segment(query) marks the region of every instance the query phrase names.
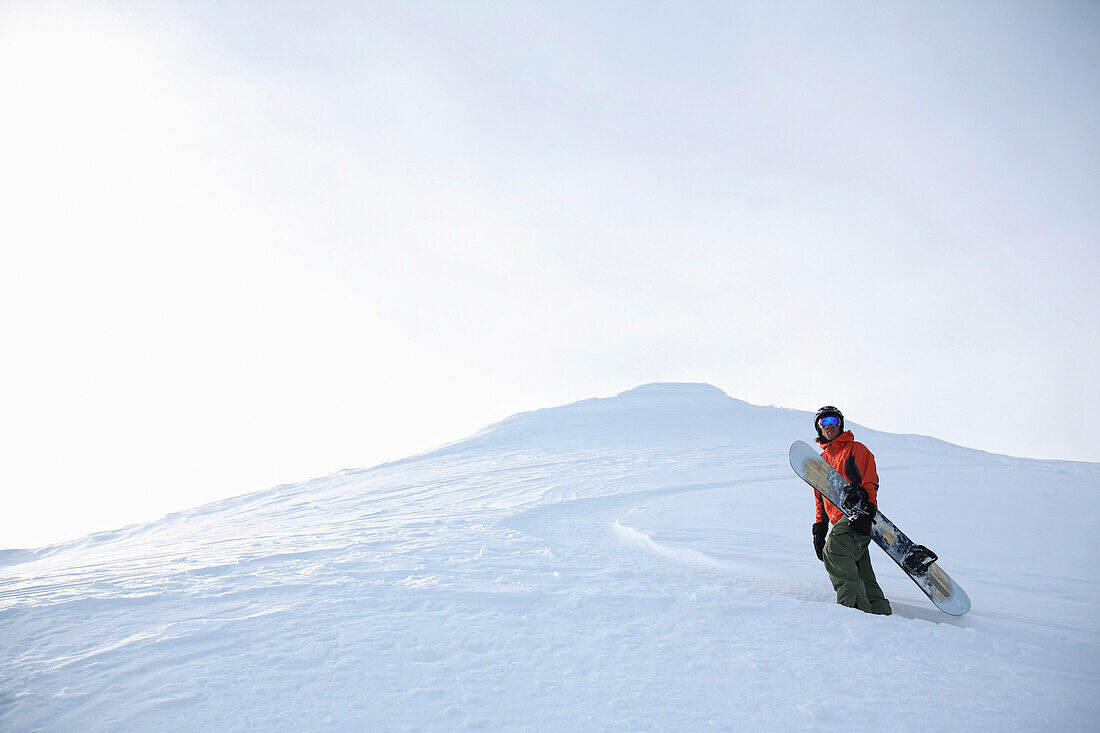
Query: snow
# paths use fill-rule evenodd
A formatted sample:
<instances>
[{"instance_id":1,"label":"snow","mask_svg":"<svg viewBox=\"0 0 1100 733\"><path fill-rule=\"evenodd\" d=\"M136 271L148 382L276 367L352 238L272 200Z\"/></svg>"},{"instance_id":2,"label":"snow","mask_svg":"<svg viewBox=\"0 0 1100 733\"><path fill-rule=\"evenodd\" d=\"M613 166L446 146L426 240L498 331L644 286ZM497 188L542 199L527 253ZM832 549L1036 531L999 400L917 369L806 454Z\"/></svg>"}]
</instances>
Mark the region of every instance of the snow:
<instances>
[{"instance_id":1,"label":"snow","mask_svg":"<svg viewBox=\"0 0 1100 733\"><path fill-rule=\"evenodd\" d=\"M896 615L878 618L838 606L810 543L813 497L786 462L790 442L811 437L809 413L750 405L707 385L660 384L601 399L517 415L459 442L405 460L251 494L66 544L0 553L0 730L149 730L756 729L841 730L853 725L895 730L1094 730L1100 711L1100 641L1097 534L1100 464L1027 460L974 451L920 436L886 434L848 423L879 459L882 509L914 540L930 546L973 601L972 613L955 619L942 613L875 547L874 565Z\"/></svg>"}]
</instances>

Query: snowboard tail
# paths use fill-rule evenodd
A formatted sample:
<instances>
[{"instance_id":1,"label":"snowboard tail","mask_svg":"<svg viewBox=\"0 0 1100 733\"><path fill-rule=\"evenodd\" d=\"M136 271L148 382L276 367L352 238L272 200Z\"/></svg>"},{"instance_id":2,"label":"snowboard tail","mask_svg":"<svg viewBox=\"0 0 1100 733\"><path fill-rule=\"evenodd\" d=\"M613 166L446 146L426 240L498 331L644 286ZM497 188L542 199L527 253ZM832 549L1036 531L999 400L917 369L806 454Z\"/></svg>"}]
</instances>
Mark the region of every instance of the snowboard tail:
<instances>
[{"instance_id":1,"label":"snowboard tail","mask_svg":"<svg viewBox=\"0 0 1100 733\"><path fill-rule=\"evenodd\" d=\"M958 616L966 613L972 608L968 596L938 564L938 556L926 547L916 544L880 511L876 511L871 529L871 537L921 589L939 609L948 614ZM846 489L850 482L825 461L812 447L802 441L796 441L790 448L790 463L795 472L829 501L843 510L850 504L845 501ZM845 511L851 517L852 511Z\"/></svg>"}]
</instances>

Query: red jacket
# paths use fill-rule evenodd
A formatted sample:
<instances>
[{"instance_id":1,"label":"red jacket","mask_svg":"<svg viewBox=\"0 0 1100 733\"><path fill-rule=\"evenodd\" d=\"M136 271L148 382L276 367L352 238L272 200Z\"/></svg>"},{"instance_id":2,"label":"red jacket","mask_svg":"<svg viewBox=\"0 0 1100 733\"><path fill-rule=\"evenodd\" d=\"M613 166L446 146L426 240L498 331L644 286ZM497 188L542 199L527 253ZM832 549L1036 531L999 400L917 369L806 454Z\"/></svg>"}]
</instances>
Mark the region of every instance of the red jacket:
<instances>
[{"instance_id":1,"label":"red jacket","mask_svg":"<svg viewBox=\"0 0 1100 733\"><path fill-rule=\"evenodd\" d=\"M846 431L824 446L822 458L840 473L850 480L856 479L867 492L871 502L877 507L878 476L874 457L870 450L863 444L855 441L851 431ZM815 490L816 512L816 522L824 521L827 515L830 522L834 524L844 516L843 512ZM857 475L852 474L853 467Z\"/></svg>"}]
</instances>

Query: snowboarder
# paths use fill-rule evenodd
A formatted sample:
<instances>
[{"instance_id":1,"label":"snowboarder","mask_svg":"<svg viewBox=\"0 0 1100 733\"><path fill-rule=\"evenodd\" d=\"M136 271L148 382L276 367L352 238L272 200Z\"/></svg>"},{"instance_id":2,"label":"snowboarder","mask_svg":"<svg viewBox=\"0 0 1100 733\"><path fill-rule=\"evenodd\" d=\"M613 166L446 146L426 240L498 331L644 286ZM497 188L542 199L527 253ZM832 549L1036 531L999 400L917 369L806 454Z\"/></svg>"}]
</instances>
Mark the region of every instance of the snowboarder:
<instances>
[{"instance_id":1,"label":"snowboarder","mask_svg":"<svg viewBox=\"0 0 1100 733\"><path fill-rule=\"evenodd\" d=\"M868 448L855 440L851 431L844 431L844 415L835 406L824 406L815 415L816 442L823 446L822 458L852 483L844 502L859 518L851 518L816 491L816 519L812 529L814 548L818 558L823 561L837 596L837 603L869 613L891 615L891 607L878 584L872 567L869 550L871 526L877 511L878 478L874 456ZM829 522L834 525L829 532Z\"/></svg>"}]
</instances>

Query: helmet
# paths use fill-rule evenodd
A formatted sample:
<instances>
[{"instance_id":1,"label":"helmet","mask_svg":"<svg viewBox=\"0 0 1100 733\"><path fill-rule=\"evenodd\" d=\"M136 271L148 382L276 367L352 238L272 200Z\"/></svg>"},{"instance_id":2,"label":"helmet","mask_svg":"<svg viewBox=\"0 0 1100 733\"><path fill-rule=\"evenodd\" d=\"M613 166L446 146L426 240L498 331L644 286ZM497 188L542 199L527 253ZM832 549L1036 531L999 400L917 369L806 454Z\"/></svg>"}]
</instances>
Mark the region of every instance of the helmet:
<instances>
[{"instance_id":1,"label":"helmet","mask_svg":"<svg viewBox=\"0 0 1100 733\"><path fill-rule=\"evenodd\" d=\"M815 414L814 421L814 426L818 436L818 442L825 442L819 423L820 419L827 416L834 416L840 419L840 432L844 432L844 417L841 411L837 408L830 405L819 408Z\"/></svg>"}]
</instances>

